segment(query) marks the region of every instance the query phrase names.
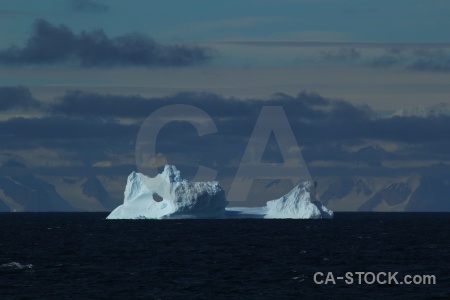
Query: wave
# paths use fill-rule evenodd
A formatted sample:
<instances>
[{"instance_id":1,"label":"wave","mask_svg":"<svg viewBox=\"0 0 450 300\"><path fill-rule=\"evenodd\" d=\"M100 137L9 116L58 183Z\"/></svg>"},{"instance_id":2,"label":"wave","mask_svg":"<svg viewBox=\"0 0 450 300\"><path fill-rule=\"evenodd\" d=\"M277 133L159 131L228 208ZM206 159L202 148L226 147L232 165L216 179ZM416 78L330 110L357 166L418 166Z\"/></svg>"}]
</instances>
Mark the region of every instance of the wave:
<instances>
[{"instance_id":1,"label":"wave","mask_svg":"<svg viewBox=\"0 0 450 300\"><path fill-rule=\"evenodd\" d=\"M32 269L33 267L33 265L31 264L21 264L17 262L9 262L11 263L7 263L0 265L0 268L18 269Z\"/></svg>"}]
</instances>

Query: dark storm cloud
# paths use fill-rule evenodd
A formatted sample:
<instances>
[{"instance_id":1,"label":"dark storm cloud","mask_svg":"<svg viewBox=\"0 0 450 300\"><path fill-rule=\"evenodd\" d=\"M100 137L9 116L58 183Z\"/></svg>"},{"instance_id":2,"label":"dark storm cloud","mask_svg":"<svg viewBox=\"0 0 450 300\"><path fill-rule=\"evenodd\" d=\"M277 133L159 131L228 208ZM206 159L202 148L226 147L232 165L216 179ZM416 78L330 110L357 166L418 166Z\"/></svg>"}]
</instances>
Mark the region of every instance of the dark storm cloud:
<instances>
[{"instance_id":1,"label":"dark storm cloud","mask_svg":"<svg viewBox=\"0 0 450 300\"><path fill-rule=\"evenodd\" d=\"M113 121L108 121L91 118L78 119L74 119L61 116L49 116L40 118L14 118L0 122L0 136L3 141L10 139L23 139L27 140L40 139L68 139L70 140L80 138L98 138L119 137L125 135L137 134L137 127L130 125L121 125Z\"/></svg>"},{"instance_id":2,"label":"dark storm cloud","mask_svg":"<svg viewBox=\"0 0 450 300\"><path fill-rule=\"evenodd\" d=\"M31 109L35 109L40 107L42 103L35 99L27 88L20 86L12 86L10 87L0 87L0 112L3 111L15 110L26 111Z\"/></svg>"},{"instance_id":3,"label":"dark storm cloud","mask_svg":"<svg viewBox=\"0 0 450 300\"><path fill-rule=\"evenodd\" d=\"M148 116L157 109L167 105L176 104L189 104L201 108L213 118L221 132L233 136L241 136L250 133L263 106L282 106L294 131L298 134L299 141L309 144L321 143L331 141L355 141L369 139L409 143L425 143L433 141L446 141L450 133L450 117L442 116L426 118L412 117L377 118L369 106L358 106L342 100L335 100L323 98L319 94L303 92L294 97L282 94L273 95L270 100L250 100L231 98L225 98L218 95L205 93L183 93L165 97L146 98L138 96L124 96L82 92L84 91L72 91L67 93L50 108L54 113L70 116L97 116L119 118L136 118L140 120Z\"/></svg>"},{"instance_id":4,"label":"dark storm cloud","mask_svg":"<svg viewBox=\"0 0 450 300\"><path fill-rule=\"evenodd\" d=\"M359 115L349 115L347 119L345 114L336 114L336 118L328 118L319 122L313 122L304 125L304 130L315 133L306 136L309 143L320 143L323 141L343 141L372 140L376 140L405 143L417 143L417 144L440 141L443 142L447 141L450 134L450 117L444 116L426 118L414 117L399 117L380 119L365 118Z\"/></svg>"},{"instance_id":5,"label":"dark storm cloud","mask_svg":"<svg viewBox=\"0 0 450 300\"><path fill-rule=\"evenodd\" d=\"M92 31L83 31L79 34L74 33L70 28L64 25L57 26L41 19L34 22L31 35L23 47L13 46L6 49L0 50L0 64L9 65L29 65L75 64L84 67L107 67L130 66L157 67L179 67L202 63L208 61L212 56L212 50L204 47L181 45L164 45L156 42L147 36L137 33L133 33L111 38L101 29Z\"/></svg>"},{"instance_id":6,"label":"dark storm cloud","mask_svg":"<svg viewBox=\"0 0 450 300\"><path fill-rule=\"evenodd\" d=\"M218 95L205 93L183 93L165 97L146 98L139 96L126 96L70 91L47 108L50 115L33 119L15 118L0 122L0 137L3 149L10 151L41 148L64 152L76 153L76 158L67 159L80 162L85 166L91 166L99 161L113 159L114 155L132 155L137 135L143 119L159 108L172 104L190 104L200 108L210 115L217 127L218 132L200 137L194 127L185 122L171 122L166 124L157 135L156 153L162 153L170 163L192 169L194 174L198 163L215 168L232 175L246 148L260 112L263 106L282 106L307 163L315 161L326 161L335 166L335 172L342 172L342 164L362 168L363 173L384 175L395 173L389 169L383 169L384 161L448 160L450 128L450 117L438 116L425 118L409 117L377 118L369 107L355 105L342 100L326 99L315 93L302 92L296 96L277 94L265 100L226 98ZM267 146L266 152L271 161L281 154L274 138L274 143ZM394 141L400 148L388 151L376 145ZM311 173L320 174L334 171L328 167L316 167L311 169ZM131 125L119 123L120 118L127 118ZM357 171L348 169L346 174Z\"/></svg>"},{"instance_id":7,"label":"dark storm cloud","mask_svg":"<svg viewBox=\"0 0 450 300\"><path fill-rule=\"evenodd\" d=\"M392 67L396 66L405 67L406 69L418 71L441 72L450 72L450 54L447 48L419 47L417 48L387 48L384 54L370 58L360 63L373 67Z\"/></svg>"},{"instance_id":8,"label":"dark storm cloud","mask_svg":"<svg viewBox=\"0 0 450 300\"><path fill-rule=\"evenodd\" d=\"M100 13L105 12L109 9L108 5L92 0L69 0L69 4L72 11L79 12Z\"/></svg>"},{"instance_id":9,"label":"dark storm cloud","mask_svg":"<svg viewBox=\"0 0 450 300\"><path fill-rule=\"evenodd\" d=\"M31 174L35 175L54 176L66 177L73 176L122 176L131 173L132 171L136 171L136 167L133 165L123 165L119 166L115 166L106 168L102 167L82 166L56 167L34 167L28 168L6 167L0 167L0 176L8 176L27 175Z\"/></svg>"},{"instance_id":10,"label":"dark storm cloud","mask_svg":"<svg viewBox=\"0 0 450 300\"><path fill-rule=\"evenodd\" d=\"M127 96L104 94L76 90L69 91L57 102L51 108L52 112L75 116L83 116L87 115L98 116L110 116L126 118L141 118L146 117L152 112L157 109L167 105L178 104L189 104L203 108L211 115L215 117L231 117L235 118L244 117L257 116L263 102L259 101L249 101L245 99L225 98L219 95L208 93L181 93L165 97L146 98L139 96ZM324 107L328 105L330 101L314 93L308 93L304 92L294 97L282 94L276 94L269 100L265 102L265 105L283 105L287 111L300 117L319 117L324 114L319 110L311 109L314 107Z\"/></svg>"},{"instance_id":11,"label":"dark storm cloud","mask_svg":"<svg viewBox=\"0 0 450 300\"><path fill-rule=\"evenodd\" d=\"M408 143L423 143L437 141L447 141L450 133L450 116L439 116L437 117L422 118L418 117L395 117L373 121L366 131L367 138L385 139L392 141L400 141Z\"/></svg>"}]
</instances>

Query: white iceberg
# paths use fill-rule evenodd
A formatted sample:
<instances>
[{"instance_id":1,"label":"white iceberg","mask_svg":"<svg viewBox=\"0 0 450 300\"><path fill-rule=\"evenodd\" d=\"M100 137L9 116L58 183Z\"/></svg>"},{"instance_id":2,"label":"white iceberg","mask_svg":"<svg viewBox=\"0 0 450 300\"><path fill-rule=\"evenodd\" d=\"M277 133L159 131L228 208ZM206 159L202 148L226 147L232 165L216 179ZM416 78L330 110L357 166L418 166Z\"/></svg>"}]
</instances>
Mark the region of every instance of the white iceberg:
<instances>
[{"instance_id":1,"label":"white iceberg","mask_svg":"<svg viewBox=\"0 0 450 300\"><path fill-rule=\"evenodd\" d=\"M333 218L333 212L325 207L316 198L316 184L312 181L301 182L288 193L279 199L268 201L265 207L242 207L226 208L228 202L225 197L225 192L217 181L205 182L192 182L181 177L180 172L175 166L166 165L163 172L152 178L133 171L128 177L127 183L124 194L124 203L111 212L107 219L163 219L196 218L212 219L217 218L280 218L306 219Z\"/></svg>"},{"instance_id":2,"label":"white iceberg","mask_svg":"<svg viewBox=\"0 0 450 300\"><path fill-rule=\"evenodd\" d=\"M333 212L325 207L321 202L316 199L316 184L312 181L306 181L299 184L290 191L290 192L278 199L272 200L267 202L266 206L262 207L255 207L251 208L245 207L233 207L227 208L227 216L231 218L255 218L278 219L285 219L289 218L294 219L308 219L333 218Z\"/></svg>"},{"instance_id":3,"label":"white iceberg","mask_svg":"<svg viewBox=\"0 0 450 300\"><path fill-rule=\"evenodd\" d=\"M333 212L325 207L321 202L316 199L316 183L312 181L307 181L299 184L288 193L280 198L275 200L268 201L266 207L266 213L264 218L281 218L304 219L308 219L333 218Z\"/></svg>"},{"instance_id":4,"label":"white iceberg","mask_svg":"<svg viewBox=\"0 0 450 300\"><path fill-rule=\"evenodd\" d=\"M225 208L228 203L225 197L225 193L217 181L208 182L192 182L182 178L178 169L174 166L166 165L162 173L153 178L148 177L140 173L132 172L128 177L127 183L124 194L124 203L111 212L107 219L148 219L181 218L223 218L225 215Z\"/></svg>"}]
</instances>

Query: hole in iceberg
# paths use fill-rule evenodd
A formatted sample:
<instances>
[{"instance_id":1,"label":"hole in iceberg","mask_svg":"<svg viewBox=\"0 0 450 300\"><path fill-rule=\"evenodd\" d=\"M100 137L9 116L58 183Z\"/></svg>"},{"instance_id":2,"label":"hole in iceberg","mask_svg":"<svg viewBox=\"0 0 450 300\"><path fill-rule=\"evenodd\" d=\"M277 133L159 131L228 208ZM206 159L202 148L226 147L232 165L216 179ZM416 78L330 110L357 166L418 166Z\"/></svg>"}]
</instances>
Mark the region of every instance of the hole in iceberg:
<instances>
[{"instance_id":1,"label":"hole in iceberg","mask_svg":"<svg viewBox=\"0 0 450 300\"><path fill-rule=\"evenodd\" d=\"M157 202L161 202L163 199L161 196L156 193L153 193L152 198L153 196L153 200Z\"/></svg>"}]
</instances>

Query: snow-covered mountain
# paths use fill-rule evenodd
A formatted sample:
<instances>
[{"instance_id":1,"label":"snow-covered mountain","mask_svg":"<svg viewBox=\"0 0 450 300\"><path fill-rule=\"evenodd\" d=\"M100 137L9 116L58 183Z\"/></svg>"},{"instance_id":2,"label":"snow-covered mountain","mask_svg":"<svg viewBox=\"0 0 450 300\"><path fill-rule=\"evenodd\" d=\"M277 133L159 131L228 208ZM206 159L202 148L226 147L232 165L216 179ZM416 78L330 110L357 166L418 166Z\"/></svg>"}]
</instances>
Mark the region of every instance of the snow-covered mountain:
<instances>
[{"instance_id":1,"label":"snow-covered mountain","mask_svg":"<svg viewBox=\"0 0 450 300\"><path fill-rule=\"evenodd\" d=\"M323 205L334 211L450 211L450 166L443 164L431 168L426 174L411 174L398 177L384 176L381 173L378 177L364 176L315 177L318 183L318 192L317 197ZM21 161L9 159L3 162L0 177L0 212L20 211L111 211L122 203L118 199L123 191L123 187L126 177L120 176L43 176L33 175ZM274 180L265 182L255 181L252 189L259 193L249 195L262 201L245 201L246 213L250 216L257 216L262 217L268 212L260 210L269 200L279 198L294 188L290 181ZM384 152L382 148L369 146L356 151L358 164L362 163L377 167ZM231 202L229 206L242 206L243 202ZM156 199L155 205L161 205L160 199Z\"/></svg>"},{"instance_id":2,"label":"snow-covered mountain","mask_svg":"<svg viewBox=\"0 0 450 300\"><path fill-rule=\"evenodd\" d=\"M7 160L2 165L2 169L11 171L0 175L0 211L5 212L34 212L57 211L111 211L113 207L117 206L118 202L111 198L102 184L97 177L92 176L87 178L85 177L64 178L48 176L40 177L30 174L25 164L14 160Z\"/></svg>"},{"instance_id":3,"label":"snow-covered mountain","mask_svg":"<svg viewBox=\"0 0 450 300\"><path fill-rule=\"evenodd\" d=\"M369 200L365 202L359 207L358 211L371 211L375 209L383 203L391 207L398 205L400 205L406 201L411 194L412 190L408 183L401 182L397 182L389 185L376 192Z\"/></svg>"},{"instance_id":4,"label":"snow-covered mountain","mask_svg":"<svg viewBox=\"0 0 450 300\"><path fill-rule=\"evenodd\" d=\"M89 176L91 177L86 178L84 182L80 186L84 195L91 198L96 199L98 203L102 205L108 212L116 208L119 202L111 197L98 178L94 176Z\"/></svg>"},{"instance_id":5,"label":"snow-covered mountain","mask_svg":"<svg viewBox=\"0 0 450 300\"><path fill-rule=\"evenodd\" d=\"M2 199L0 199L0 212L9 212L12 210L9 208L10 207L6 205Z\"/></svg>"},{"instance_id":6,"label":"snow-covered mountain","mask_svg":"<svg viewBox=\"0 0 450 300\"><path fill-rule=\"evenodd\" d=\"M11 211L31 211L35 212L54 211L72 211L76 210L57 193L54 186L45 181L26 173L26 166L16 161L11 160L4 163L2 167L6 169L15 170L9 175L0 176L0 199L2 199L3 207L7 207Z\"/></svg>"},{"instance_id":7,"label":"snow-covered mountain","mask_svg":"<svg viewBox=\"0 0 450 300\"><path fill-rule=\"evenodd\" d=\"M402 178L347 177L335 178L329 183L324 185L327 187L321 192L321 201L331 209L349 211L383 211L410 212L414 211L427 212L446 212L450 211L450 180L449 176L444 176L416 175Z\"/></svg>"},{"instance_id":8,"label":"snow-covered mountain","mask_svg":"<svg viewBox=\"0 0 450 300\"><path fill-rule=\"evenodd\" d=\"M448 105L441 103L443 104L439 104L428 106L419 105L414 107L406 108L402 108L396 111L392 114L391 113L390 117L413 117L411 116L417 117L428 118L426 117L445 115L450 115L450 109Z\"/></svg>"},{"instance_id":9,"label":"snow-covered mountain","mask_svg":"<svg viewBox=\"0 0 450 300\"><path fill-rule=\"evenodd\" d=\"M421 178L420 184L408 198L407 204L404 211L417 212L424 212L422 211L431 212L450 212L450 178L446 178L433 176L426 176Z\"/></svg>"}]
</instances>

